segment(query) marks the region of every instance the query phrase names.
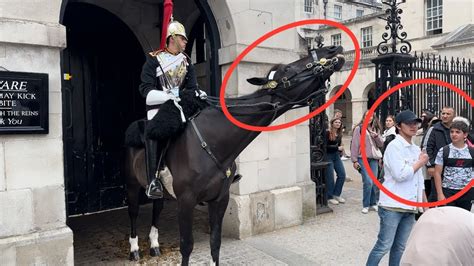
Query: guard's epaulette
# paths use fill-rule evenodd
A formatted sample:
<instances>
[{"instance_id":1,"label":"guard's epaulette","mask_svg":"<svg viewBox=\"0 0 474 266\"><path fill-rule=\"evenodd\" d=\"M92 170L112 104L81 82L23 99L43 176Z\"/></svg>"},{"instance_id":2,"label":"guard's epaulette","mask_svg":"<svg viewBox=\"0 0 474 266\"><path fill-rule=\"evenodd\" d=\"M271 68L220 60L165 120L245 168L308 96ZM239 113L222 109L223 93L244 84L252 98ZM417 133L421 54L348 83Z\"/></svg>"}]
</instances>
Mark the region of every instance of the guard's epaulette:
<instances>
[{"instance_id":1,"label":"guard's epaulette","mask_svg":"<svg viewBox=\"0 0 474 266\"><path fill-rule=\"evenodd\" d=\"M155 57L153 56L157 56L160 52L166 51L163 49L160 49L153 51L149 53L149 55Z\"/></svg>"}]
</instances>

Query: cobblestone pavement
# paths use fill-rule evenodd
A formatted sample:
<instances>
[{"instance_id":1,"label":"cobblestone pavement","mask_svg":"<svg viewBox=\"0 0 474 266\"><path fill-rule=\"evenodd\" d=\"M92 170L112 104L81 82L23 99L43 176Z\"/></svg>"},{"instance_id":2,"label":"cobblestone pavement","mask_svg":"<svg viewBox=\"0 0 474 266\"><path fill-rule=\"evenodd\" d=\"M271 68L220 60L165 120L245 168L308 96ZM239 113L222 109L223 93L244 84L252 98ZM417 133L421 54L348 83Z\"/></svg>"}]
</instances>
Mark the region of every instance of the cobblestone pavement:
<instances>
[{"instance_id":1,"label":"cobblestone pavement","mask_svg":"<svg viewBox=\"0 0 474 266\"><path fill-rule=\"evenodd\" d=\"M348 176L352 177L354 181L345 184L342 196L347 199L346 203L335 206L331 205L334 212L320 215L300 226L296 226L240 240L223 238L220 258L222 265L364 265L368 255L375 242L378 231L379 223L378 215L374 212L365 215L360 212L361 208L362 186L359 173L352 169L350 160L344 162ZM137 264L148 265L177 265L180 261L178 228L176 214L177 205L175 201L167 201L160 220L159 239L162 255L158 258L153 258L148 255L148 242L147 238L151 222L151 204L146 205L141 207L138 223L138 234L142 260L137 263L128 262L129 242L129 221L126 209L115 210L97 214L71 218L68 222L74 233L75 261L76 265L133 265ZM210 259L209 237L206 213L196 210L193 230L195 242L194 249L189 262L193 265L209 265ZM382 261L381 265L387 265L387 255Z\"/></svg>"}]
</instances>

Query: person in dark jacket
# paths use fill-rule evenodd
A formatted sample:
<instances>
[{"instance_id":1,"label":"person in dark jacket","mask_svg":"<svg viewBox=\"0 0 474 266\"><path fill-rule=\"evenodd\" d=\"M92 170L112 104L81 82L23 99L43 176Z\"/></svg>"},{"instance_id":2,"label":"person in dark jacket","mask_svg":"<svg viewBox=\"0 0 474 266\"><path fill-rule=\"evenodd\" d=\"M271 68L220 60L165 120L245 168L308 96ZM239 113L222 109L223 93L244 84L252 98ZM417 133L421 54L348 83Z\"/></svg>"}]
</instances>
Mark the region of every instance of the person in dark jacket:
<instances>
[{"instance_id":1,"label":"person in dark jacket","mask_svg":"<svg viewBox=\"0 0 474 266\"><path fill-rule=\"evenodd\" d=\"M425 136L426 140L426 151L429 157L429 161L427 164L427 172L431 179L431 191L428 201L433 202L437 201L436 190L434 180L435 162L436 156L439 150L443 147L451 143L450 132L450 127L452 123L455 116L455 111L453 107L447 106L442 108L441 117L441 122L434 124L428 131Z\"/></svg>"},{"instance_id":2,"label":"person in dark jacket","mask_svg":"<svg viewBox=\"0 0 474 266\"><path fill-rule=\"evenodd\" d=\"M175 102L176 107L182 112L182 108L179 104L179 95L181 90L195 90L197 95L202 98L206 97L205 93L198 90L197 81L194 69L190 59L184 52L187 42L187 36L183 25L176 21L172 21L168 26L166 49L151 52L147 55L146 60L141 73L141 83L139 86L139 91L142 96L146 98L147 115L147 119L150 120L158 113L159 106L165 102L171 100ZM145 135L145 144L147 177L149 184L145 192L148 197L154 199L163 197L163 188L157 173L159 172L158 159L162 149L158 141Z\"/></svg>"},{"instance_id":3,"label":"person in dark jacket","mask_svg":"<svg viewBox=\"0 0 474 266\"><path fill-rule=\"evenodd\" d=\"M341 195L346 176L345 170L342 162L339 153L343 148L341 144L342 142L342 120L339 118L333 118L330 122L330 127L326 134L327 138L327 156L329 163L326 173L326 182L327 188L328 202L336 205L340 203L345 203L345 199L340 196ZM334 171L336 172L337 176L336 182L334 182Z\"/></svg>"}]
</instances>

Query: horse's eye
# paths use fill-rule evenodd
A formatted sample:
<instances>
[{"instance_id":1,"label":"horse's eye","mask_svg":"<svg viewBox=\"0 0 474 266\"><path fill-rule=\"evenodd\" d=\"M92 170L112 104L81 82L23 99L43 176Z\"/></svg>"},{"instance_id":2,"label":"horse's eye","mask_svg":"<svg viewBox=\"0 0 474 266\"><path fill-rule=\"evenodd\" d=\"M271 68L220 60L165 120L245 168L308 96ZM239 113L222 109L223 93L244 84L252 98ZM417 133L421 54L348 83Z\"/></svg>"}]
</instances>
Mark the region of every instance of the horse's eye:
<instances>
[{"instance_id":1,"label":"horse's eye","mask_svg":"<svg viewBox=\"0 0 474 266\"><path fill-rule=\"evenodd\" d=\"M290 66L286 66L284 69L285 72L288 72L290 70Z\"/></svg>"}]
</instances>

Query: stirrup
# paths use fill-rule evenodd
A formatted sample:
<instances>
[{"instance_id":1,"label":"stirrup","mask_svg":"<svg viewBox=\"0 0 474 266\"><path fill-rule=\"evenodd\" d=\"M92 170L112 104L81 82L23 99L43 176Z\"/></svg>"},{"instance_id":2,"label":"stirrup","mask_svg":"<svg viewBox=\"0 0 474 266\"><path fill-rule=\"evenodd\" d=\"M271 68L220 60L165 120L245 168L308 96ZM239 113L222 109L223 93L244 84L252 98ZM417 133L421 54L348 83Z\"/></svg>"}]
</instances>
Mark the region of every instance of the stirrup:
<instances>
[{"instance_id":1,"label":"stirrup","mask_svg":"<svg viewBox=\"0 0 474 266\"><path fill-rule=\"evenodd\" d=\"M145 192L148 198L153 199L158 199L163 198L163 187L159 179L157 178L155 178L146 188Z\"/></svg>"}]
</instances>

